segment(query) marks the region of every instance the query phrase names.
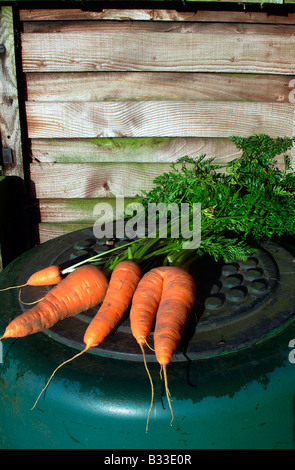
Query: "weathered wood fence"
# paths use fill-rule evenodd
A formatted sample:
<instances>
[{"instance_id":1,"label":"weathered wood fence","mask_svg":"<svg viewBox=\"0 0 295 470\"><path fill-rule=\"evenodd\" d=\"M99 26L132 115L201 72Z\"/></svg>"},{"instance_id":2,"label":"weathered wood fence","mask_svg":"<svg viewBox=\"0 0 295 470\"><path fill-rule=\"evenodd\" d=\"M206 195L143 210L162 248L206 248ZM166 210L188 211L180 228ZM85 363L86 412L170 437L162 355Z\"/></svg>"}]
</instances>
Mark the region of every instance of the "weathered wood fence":
<instances>
[{"instance_id":1,"label":"weathered wood fence","mask_svg":"<svg viewBox=\"0 0 295 470\"><path fill-rule=\"evenodd\" d=\"M83 11L78 9L40 9L30 10L20 9L21 35L21 58L27 93L25 105L28 137L31 149L30 182L31 199L38 205L40 217L39 224L40 242L74 229L93 224L93 205L105 198L113 204L117 196L124 196L127 201L143 189L151 188L154 177L168 168L170 162L184 155L194 156L204 153L220 162L225 162L239 155L238 150L227 140L232 134L245 136L256 133L266 133L272 136L294 136L294 102L290 102L290 81L295 78L295 14L281 15L268 15L264 12L222 11L131 10L105 9L100 12Z\"/></svg>"}]
</instances>

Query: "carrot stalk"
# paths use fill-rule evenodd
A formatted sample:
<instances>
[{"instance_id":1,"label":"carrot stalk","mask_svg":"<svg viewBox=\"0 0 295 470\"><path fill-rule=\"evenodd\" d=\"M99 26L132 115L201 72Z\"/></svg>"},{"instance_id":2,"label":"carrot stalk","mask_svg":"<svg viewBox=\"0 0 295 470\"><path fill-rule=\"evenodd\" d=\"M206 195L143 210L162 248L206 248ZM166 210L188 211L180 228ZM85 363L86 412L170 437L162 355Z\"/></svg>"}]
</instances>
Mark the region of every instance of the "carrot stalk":
<instances>
[{"instance_id":1,"label":"carrot stalk","mask_svg":"<svg viewBox=\"0 0 295 470\"><path fill-rule=\"evenodd\" d=\"M70 274L57 285L50 290L39 303L17 317L9 323L1 339L12 337L23 337L49 328L59 321L93 307L103 300L108 286L108 281L104 273L98 267L91 265L85 265Z\"/></svg>"},{"instance_id":2,"label":"carrot stalk","mask_svg":"<svg viewBox=\"0 0 295 470\"><path fill-rule=\"evenodd\" d=\"M45 391L55 374L64 364L68 363L86 352L92 347L98 346L111 332L117 325L122 318L130 303L141 276L141 270L137 264L132 261L126 260L118 264L114 269L112 273L104 300L97 313L90 323L85 332L84 337L85 348L71 358L63 362L54 370L42 391L39 395L33 407L34 408L41 395Z\"/></svg>"},{"instance_id":3,"label":"carrot stalk","mask_svg":"<svg viewBox=\"0 0 295 470\"><path fill-rule=\"evenodd\" d=\"M64 275L69 273L76 269L78 267L86 263L89 263L97 261L101 259L101 257L108 255L109 257L109 254L115 251L122 250L122 249L134 244L134 241L130 241L125 244L111 249L88 258L81 261L69 267L62 270L62 274Z\"/></svg>"}]
</instances>

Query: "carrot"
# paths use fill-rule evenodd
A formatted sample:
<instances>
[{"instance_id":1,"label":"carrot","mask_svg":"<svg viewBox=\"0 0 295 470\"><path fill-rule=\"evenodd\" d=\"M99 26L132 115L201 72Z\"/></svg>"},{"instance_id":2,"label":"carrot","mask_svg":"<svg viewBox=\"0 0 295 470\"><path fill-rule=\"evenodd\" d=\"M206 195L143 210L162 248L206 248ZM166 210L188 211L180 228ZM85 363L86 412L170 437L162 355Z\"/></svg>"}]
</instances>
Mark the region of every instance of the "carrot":
<instances>
[{"instance_id":1,"label":"carrot","mask_svg":"<svg viewBox=\"0 0 295 470\"><path fill-rule=\"evenodd\" d=\"M140 281L134 294L130 311L130 325L132 333L139 345L144 345L151 331L152 327L161 298L162 292L163 277L161 274L160 268L154 268L145 274Z\"/></svg>"},{"instance_id":2,"label":"carrot","mask_svg":"<svg viewBox=\"0 0 295 470\"><path fill-rule=\"evenodd\" d=\"M183 331L188 317L193 307L195 298L195 282L192 276L184 269L180 267L165 266L155 268L144 275L140 282L134 295L130 312L130 324L133 335L143 351L143 345L146 341L151 331L154 320L156 319L154 334L154 344L157 361L163 369L166 394L172 417L171 426L173 421L174 416L171 404L167 378L167 366L170 362L180 342ZM151 400L151 406L149 412L150 415L152 404ZM152 391L152 399L153 401L153 389Z\"/></svg>"},{"instance_id":3,"label":"carrot","mask_svg":"<svg viewBox=\"0 0 295 470\"><path fill-rule=\"evenodd\" d=\"M94 347L101 343L105 338L115 327L122 318L128 307L141 277L141 269L136 263L126 260L118 264L113 270L108 289L104 300L98 312L89 325L84 336L84 341L87 349Z\"/></svg>"},{"instance_id":4,"label":"carrot","mask_svg":"<svg viewBox=\"0 0 295 470\"><path fill-rule=\"evenodd\" d=\"M83 340L85 344L85 348L74 356L60 364L54 371L50 377L47 383L39 395L32 409L34 408L42 393L45 391L57 370L70 361L83 354L91 348L100 344L110 333L117 325L122 318L128 307L141 276L141 269L136 263L128 260L121 262L113 269L106 294L102 304L97 313L90 323L85 332Z\"/></svg>"},{"instance_id":5,"label":"carrot","mask_svg":"<svg viewBox=\"0 0 295 470\"><path fill-rule=\"evenodd\" d=\"M59 283L63 279L60 270L59 266L54 265L45 268L32 274L29 278L25 284L15 286L11 286L1 289L0 291L4 291L15 288L19 288L27 286L36 286L55 285Z\"/></svg>"},{"instance_id":6,"label":"carrot","mask_svg":"<svg viewBox=\"0 0 295 470\"><path fill-rule=\"evenodd\" d=\"M133 297L130 312L130 325L133 336L137 341L142 352L145 367L151 386L151 401L146 426L146 432L148 432L148 426L154 398L154 390L152 378L147 365L144 348L144 344L147 344L147 339L151 331L158 307L161 299L162 287L161 288L163 279L157 268L154 268L146 273L142 278L138 285Z\"/></svg>"},{"instance_id":7,"label":"carrot","mask_svg":"<svg viewBox=\"0 0 295 470\"><path fill-rule=\"evenodd\" d=\"M101 302L105 295L108 286L108 282L106 277L102 270L93 265L86 265L78 268L61 281L58 285L52 288L38 304L20 315L10 322L0 340L5 338L14 337L23 337L49 328L59 321L90 308Z\"/></svg>"}]
</instances>

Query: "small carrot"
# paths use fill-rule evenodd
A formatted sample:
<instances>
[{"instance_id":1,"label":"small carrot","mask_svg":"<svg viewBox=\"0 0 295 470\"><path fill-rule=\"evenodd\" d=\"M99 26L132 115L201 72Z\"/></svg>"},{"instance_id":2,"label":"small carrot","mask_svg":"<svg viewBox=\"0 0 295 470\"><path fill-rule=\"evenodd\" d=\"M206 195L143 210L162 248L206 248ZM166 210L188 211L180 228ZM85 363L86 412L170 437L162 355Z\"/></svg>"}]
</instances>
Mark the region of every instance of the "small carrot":
<instances>
[{"instance_id":1,"label":"small carrot","mask_svg":"<svg viewBox=\"0 0 295 470\"><path fill-rule=\"evenodd\" d=\"M117 325L122 318L130 303L141 276L141 270L139 266L132 261L127 260L121 262L113 269L106 294L102 304L95 316L90 323L85 332L83 340L86 345L84 349L69 359L60 364L54 371L50 377L47 383L39 395L32 409L35 407L42 393L45 391L57 370L70 361L83 354L92 347L99 345L111 332Z\"/></svg>"},{"instance_id":2,"label":"small carrot","mask_svg":"<svg viewBox=\"0 0 295 470\"><path fill-rule=\"evenodd\" d=\"M4 291L15 288L19 288L27 286L38 286L55 285L59 283L63 279L61 274L60 267L56 265L54 265L45 268L32 274L29 278L25 284L15 286L11 286L1 289L0 291Z\"/></svg>"},{"instance_id":3,"label":"small carrot","mask_svg":"<svg viewBox=\"0 0 295 470\"><path fill-rule=\"evenodd\" d=\"M132 333L143 350L143 345L146 341L151 331L154 320L156 318L154 334L154 345L157 360L163 369L166 394L172 417L171 424L173 423L174 416L171 404L167 378L167 366L170 362L180 342L183 331L188 317L193 307L195 298L195 282L192 276L184 269L180 267L166 266L154 268L143 276L134 295L130 312L130 322ZM149 415L151 410L150 406Z\"/></svg>"},{"instance_id":4,"label":"small carrot","mask_svg":"<svg viewBox=\"0 0 295 470\"><path fill-rule=\"evenodd\" d=\"M55 323L75 314L86 310L101 302L105 295L108 285L108 281L102 270L95 266L90 264L79 267L65 278L57 285L51 289L39 303L30 309L20 315L10 322L0 340L5 338L14 337L23 337L52 327Z\"/></svg>"}]
</instances>

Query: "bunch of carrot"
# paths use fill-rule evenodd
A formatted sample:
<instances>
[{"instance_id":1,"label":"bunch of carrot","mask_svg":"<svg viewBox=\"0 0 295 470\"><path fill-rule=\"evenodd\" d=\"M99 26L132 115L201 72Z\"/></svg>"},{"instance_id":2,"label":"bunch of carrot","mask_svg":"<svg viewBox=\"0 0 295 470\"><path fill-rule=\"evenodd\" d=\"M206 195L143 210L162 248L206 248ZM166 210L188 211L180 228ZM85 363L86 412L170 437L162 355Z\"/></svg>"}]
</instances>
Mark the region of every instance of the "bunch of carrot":
<instances>
[{"instance_id":1,"label":"bunch of carrot","mask_svg":"<svg viewBox=\"0 0 295 470\"><path fill-rule=\"evenodd\" d=\"M144 355L143 345L146 344L155 319L154 340L154 347L157 360L163 369L166 394L172 417L171 424L172 424L174 416L171 404L167 376L167 366L170 362L180 342L187 319L193 307L195 300L195 293L196 289L193 277L184 269L180 267L165 266L155 268L147 272L140 281L133 297L130 313L130 322L132 333L134 337L140 346ZM153 402L153 386L152 388L152 398L148 418L150 414ZM148 429L148 422L146 430Z\"/></svg>"},{"instance_id":2,"label":"bunch of carrot","mask_svg":"<svg viewBox=\"0 0 295 470\"><path fill-rule=\"evenodd\" d=\"M46 280L46 269L32 275L25 285L55 285L38 304L23 313L10 322L0 340L11 337L23 337L49 328L59 321L93 307L101 303L97 313L85 331L84 338L85 348L77 354L57 367L42 390L33 407L34 408L39 398L58 369L66 363L101 343L118 324L130 305L130 321L132 333L142 350L145 366L150 378L152 389L152 397L148 420L153 402L153 390L152 381L145 361L144 346L150 334L152 326L155 320L154 341L156 358L163 370L166 394L172 416L171 425L174 416L171 404L167 378L167 366L170 362L180 342L185 324L194 304L195 296L195 282L191 275L183 268L168 266L153 268L142 276L141 269L138 264L130 260L125 260L116 265L111 274L109 281L101 269L91 264L79 266L62 279L59 266L47 268L48 277Z\"/></svg>"}]
</instances>

